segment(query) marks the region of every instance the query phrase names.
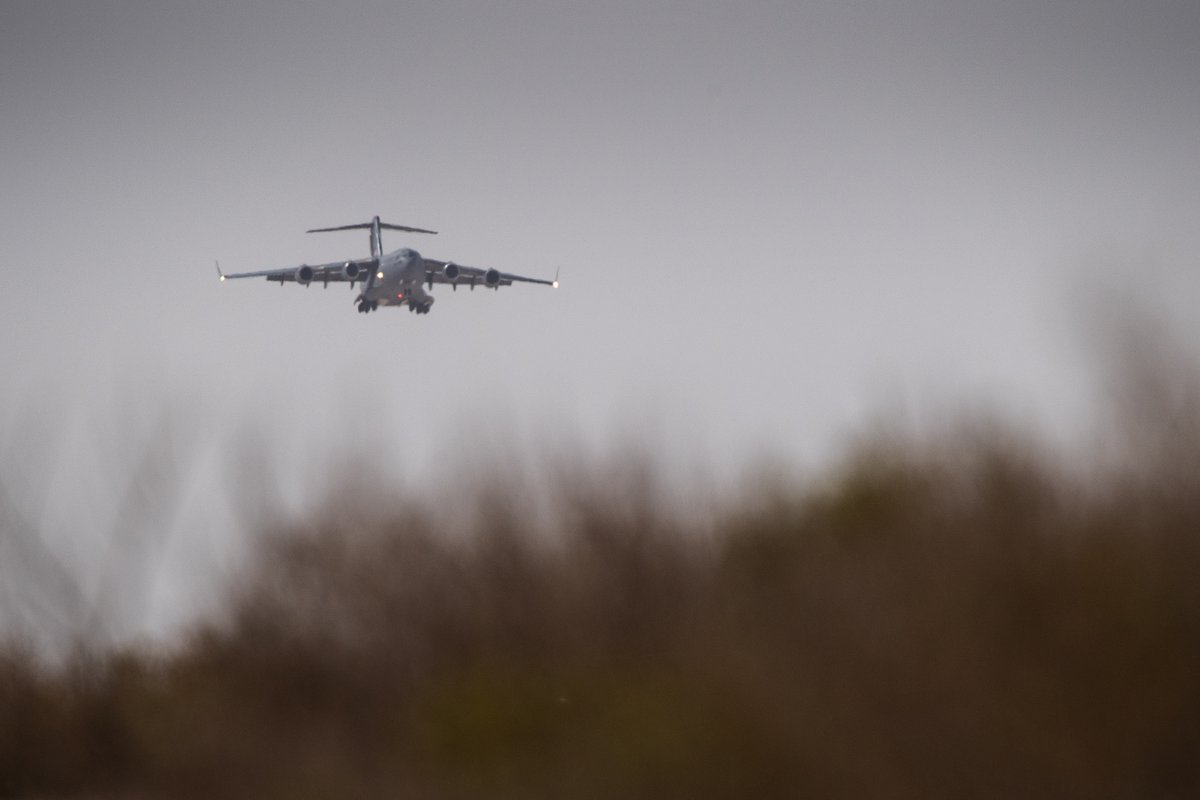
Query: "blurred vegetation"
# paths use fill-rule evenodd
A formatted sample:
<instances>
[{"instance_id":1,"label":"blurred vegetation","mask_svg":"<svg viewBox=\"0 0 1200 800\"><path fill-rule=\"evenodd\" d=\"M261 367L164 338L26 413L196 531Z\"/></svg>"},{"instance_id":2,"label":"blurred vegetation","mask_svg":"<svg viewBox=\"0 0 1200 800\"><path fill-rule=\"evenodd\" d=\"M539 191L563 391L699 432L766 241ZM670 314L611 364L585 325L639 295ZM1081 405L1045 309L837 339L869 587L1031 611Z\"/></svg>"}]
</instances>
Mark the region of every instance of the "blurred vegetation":
<instances>
[{"instance_id":1,"label":"blurred vegetation","mask_svg":"<svg viewBox=\"0 0 1200 800\"><path fill-rule=\"evenodd\" d=\"M711 517L678 507L637 458L617 470L566 468L550 489L498 471L451 514L436 515L437 506L348 492L301 521L276 523L263 537L254 562L232 583L223 615L195 628L183 641L156 648L84 645L61 663L48 662L15 641L0 650L0 797L1015 797L1200 797L1200 427L1195 391L1141 392L1131 437L1151 444L1112 464L1065 467L1028 437L995 425L953 425L932 440L876 437L828 474L793 485L781 479L725 501ZM1158 402L1153 435L1142 430Z\"/></svg>"}]
</instances>

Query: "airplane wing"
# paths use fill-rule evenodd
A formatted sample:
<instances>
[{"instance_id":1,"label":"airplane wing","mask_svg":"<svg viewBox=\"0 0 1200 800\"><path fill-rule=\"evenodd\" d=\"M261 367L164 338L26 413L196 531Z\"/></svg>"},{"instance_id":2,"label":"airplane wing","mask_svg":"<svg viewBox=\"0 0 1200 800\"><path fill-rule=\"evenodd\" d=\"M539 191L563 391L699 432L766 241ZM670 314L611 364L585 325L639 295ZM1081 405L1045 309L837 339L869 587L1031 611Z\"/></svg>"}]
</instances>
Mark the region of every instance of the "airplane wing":
<instances>
[{"instance_id":1,"label":"airplane wing","mask_svg":"<svg viewBox=\"0 0 1200 800\"><path fill-rule=\"evenodd\" d=\"M376 267L377 262L372 257L317 265L301 265L297 267L288 267L249 272L227 274L222 272L218 264L217 269L220 280L259 277L282 283L290 281L305 284L314 283L367 281L371 273Z\"/></svg>"},{"instance_id":2,"label":"airplane wing","mask_svg":"<svg viewBox=\"0 0 1200 800\"><path fill-rule=\"evenodd\" d=\"M540 284L558 288L557 277L552 280L526 277L493 269L486 269L461 265L456 263L424 258L427 283L434 284L467 285L473 287L478 285L490 288L501 286L509 286L516 282Z\"/></svg>"}]
</instances>

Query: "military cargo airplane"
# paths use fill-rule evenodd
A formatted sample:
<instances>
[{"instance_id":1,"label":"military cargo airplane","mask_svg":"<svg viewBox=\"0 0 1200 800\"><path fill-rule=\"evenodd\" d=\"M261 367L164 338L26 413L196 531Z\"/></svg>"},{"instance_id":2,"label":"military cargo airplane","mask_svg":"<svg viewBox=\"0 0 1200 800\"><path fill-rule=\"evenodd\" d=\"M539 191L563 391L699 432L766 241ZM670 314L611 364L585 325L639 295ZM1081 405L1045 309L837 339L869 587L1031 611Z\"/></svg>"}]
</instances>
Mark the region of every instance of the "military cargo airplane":
<instances>
[{"instance_id":1,"label":"military cargo airplane","mask_svg":"<svg viewBox=\"0 0 1200 800\"><path fill-rule=\"evenodd\" d=\"M410 311L420 314L428 313L435 299L422 286L432 289L434 284L449 284L454 291L461 285L496 289L518 282L540 284L558 288L558 278L551 280L525 277L496 270L465 266L451 262L425 258L409 247L383 254L381 235L383 229L434 235L436 231L381 222L377 215L371 222L327 228L311 229L307 233L365 229L370 231L370 257L331 263L230 274L223 273L218 262L217 269L220 280L260 277L282 284L289 281L307 286L320 281L327 289L329 282L349 282L352 290L361 281L362 289L354 301L360 313L367 313L381 306L408 306Z\"/></svg>"}]
</instances>

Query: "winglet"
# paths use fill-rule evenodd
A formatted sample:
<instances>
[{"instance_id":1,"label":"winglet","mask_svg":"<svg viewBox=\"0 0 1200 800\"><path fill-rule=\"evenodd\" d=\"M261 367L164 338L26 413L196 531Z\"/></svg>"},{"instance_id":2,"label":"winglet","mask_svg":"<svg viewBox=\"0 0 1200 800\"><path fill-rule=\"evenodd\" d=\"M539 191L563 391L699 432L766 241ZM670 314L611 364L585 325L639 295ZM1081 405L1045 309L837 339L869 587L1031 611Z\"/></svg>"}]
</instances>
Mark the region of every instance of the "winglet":
<instances>
[{"instance_id":1,"label":"winglet","mask_svg":"<svg viewBox=\"0 0 1200 800\"><path fill-rule=\"evenodd\" d=\"M220 282L224 282L226 280L226 276L221 270L219 265L219 261L215 260L214 264L215 263Z\"/></svg>"},{"instance_id":2,"label":"winglet","mask_svg":"<svg viewBox=\"0 0 1200 800\"><path fill-rule=\"evenodd\" d=\"M559 274L560 268L556 268L556 272L555 277L551 284L552 288L558 289L560 285L559 280Z\"/></svg>"}]
</instances>

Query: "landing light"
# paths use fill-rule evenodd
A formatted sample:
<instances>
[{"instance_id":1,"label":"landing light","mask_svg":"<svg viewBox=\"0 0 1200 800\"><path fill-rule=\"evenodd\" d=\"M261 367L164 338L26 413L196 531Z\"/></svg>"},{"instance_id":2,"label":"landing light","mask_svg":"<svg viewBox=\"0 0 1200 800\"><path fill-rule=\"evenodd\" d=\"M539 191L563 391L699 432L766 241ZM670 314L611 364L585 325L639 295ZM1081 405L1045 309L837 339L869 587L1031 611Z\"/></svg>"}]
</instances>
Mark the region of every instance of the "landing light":
<instances>
[{"instance_id":1,"label":"landing light","mask_svg":"<svg viewBox=\"0 0 1200 800\"><path fill-rule=\"evenodd\" d=\"M385 277L383 271L379 271L376 277L381 280Z\"/></svg>"}]
</instances>

